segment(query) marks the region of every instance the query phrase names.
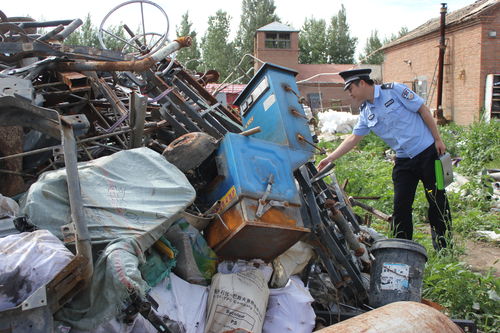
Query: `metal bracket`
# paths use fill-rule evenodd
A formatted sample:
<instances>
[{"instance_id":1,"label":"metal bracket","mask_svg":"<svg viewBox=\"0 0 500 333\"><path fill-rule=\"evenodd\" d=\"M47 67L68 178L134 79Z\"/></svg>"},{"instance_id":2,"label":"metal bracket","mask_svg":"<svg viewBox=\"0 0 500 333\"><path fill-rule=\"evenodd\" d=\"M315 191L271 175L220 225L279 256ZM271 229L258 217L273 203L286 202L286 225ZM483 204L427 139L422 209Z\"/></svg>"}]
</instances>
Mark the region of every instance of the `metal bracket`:
<instances>
[{"instance_id":1,"label":"metal bracket","mask_svg":"<svg viewBox=\"0 0 500 333\"><path fill-rule=\"evenodd\" d=\"M60 116L62 121L66 122L67 124L71 125L72 128L75 136L79 136L85 134L90 126L90 123L87 118L84 114L78 114L74 115Z\"/></svg>"},{"instance_id":2,"label":"metal bracket","mask_svg":"<svg viewBox=\"0 0 500 333\"><path fill-rule=\"evenodd\" d=\"M200 111L200 115L202 118L206 114L210 112L216 110L214 109L218 107L222 104L219 102L217 103L207 107L206 109L201 112Z\"/></svg>"},{"instance_id":3,"label":"metal bracket","mask_svg":"<svg viewBox=\"0 0 500 333\"><path fill-rule=\"evenodd\" d=\"M22 309L23 311L35 308L42 307L47 305L47 299L46 286L44 285L38 289L31 295L22 303Z\"/></svg>"},{"instance_id":4,"label":"metal bracket","mask_svg":"<svg viewBox=\"0 0 500 333\"><path fill-rule=\"evenodd\" d=\"M73 222L60 227L60 229L63 235L63 239L65 243L72 242L75 240L75 236L76 228Z\"/></svg>"},{"instance_id":5,"label":"metal bracket","mask_svg":"<svg viewBox=\"0 0 500 333\"><path fill-rule=\"evenodd\" d=\"M267 198L269 195L272 189L272 185L274 182L274 175L270 174L268 179L268 183L264 194L261 199L258 200L259 204L255 215L258 218L262 217L266 211L267 212L271 207L287 207L289 202L285 201L269 200L267 203Z\"/></svg>"},{"instance_id":6,"label":"metal bracket","mask_svg":"<svg viewBox=\"0 0 500 333\"><path fill-rule=\"evenodd\" d=\"M288 202L286 201L282 201L270 200L270 201L266 203L262 201L262 199L259 200L259 205L255 216L259 218L263 216L270 208L275 207L288 207Z\"/></svg>"}]
</instances>

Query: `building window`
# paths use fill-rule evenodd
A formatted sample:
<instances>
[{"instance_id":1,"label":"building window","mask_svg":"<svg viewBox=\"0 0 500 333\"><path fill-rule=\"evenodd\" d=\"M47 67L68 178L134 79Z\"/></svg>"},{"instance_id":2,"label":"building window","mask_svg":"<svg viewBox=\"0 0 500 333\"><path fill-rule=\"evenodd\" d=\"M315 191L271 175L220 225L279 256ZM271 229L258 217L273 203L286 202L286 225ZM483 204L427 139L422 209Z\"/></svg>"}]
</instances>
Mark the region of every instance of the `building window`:
<instances>
[{"instance_id":1,"label":"building window","mask_svg":"<svg viewBox=\"0 0 500 333\"><path fill-rule=\"evenodd\" d=\"M427 102L428 96L427 97L428 92L426 91L428 90L427 83L427 79L425 76L421 76L416 78L413 82L412 86L412 90L418 95L423 98L425 102Z\"/></svg>"},{"instance_id":2,"label":"building window","mask_svg":"<svg viewBox=\"0 0 500 333\"><path fill-rule=\"evenodd\" d=\"M270 33L266 33L265 43L265 47L268 48L273 48L286 49L291 48L290 33L281 33L274 32Z\"/></svg>"}]
</instances>

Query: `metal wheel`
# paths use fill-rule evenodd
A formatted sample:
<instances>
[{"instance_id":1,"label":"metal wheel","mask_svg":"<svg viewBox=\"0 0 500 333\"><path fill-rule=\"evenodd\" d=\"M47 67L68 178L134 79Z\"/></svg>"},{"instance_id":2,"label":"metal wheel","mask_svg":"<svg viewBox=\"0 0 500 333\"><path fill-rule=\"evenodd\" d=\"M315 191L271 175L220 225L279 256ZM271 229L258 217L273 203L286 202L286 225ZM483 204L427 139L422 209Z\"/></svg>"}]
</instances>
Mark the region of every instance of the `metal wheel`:
<instances>
[{"instance_id":1,"label":"metal wheel","mask_svg":"<svg viewBox=\"0 0 500 333\"><path fill-rule=\"evenodd\" d=\"M159 33L152 32L148 32L145 37L141 34L136 35L127 41L123 46L121 51L122 53L131 55L137 57L149 53L156 45L162 39L163 35ZM147 44L143 44L145 39Z\"/></svg>"},{"instance_id":2,"label":"metal wheel","mask_svg":"<svg viewBox=\"0 0 500 333\"><path fill-rule=\"evenodd\" d=\"M153 2L148 0L132 0L123 3L113 8L103 19L99 27L98 36L102 49L108 49L108 48L104 41L104 36L105 34L124 43L124 49L129 48L136 59L142 59L146 57L148 53L153 53L160 49L167 40L169 29L169 20L167 15L163 9L160 6ZM140 30L143 30L135 36L125 23L123 26L126 31L130 34L132 38L128 40L109 31L105 28L105 24L113 13L127 5L139 4L140 8ZM144 12L145 8L156 10L164 18L166 29L164 33L150 32L146 32L146 24ZM153 42L147 40L147 36L158 36L160 37ZM154 21L158 24L157 20Z\"/></svg>"}]
</instances>

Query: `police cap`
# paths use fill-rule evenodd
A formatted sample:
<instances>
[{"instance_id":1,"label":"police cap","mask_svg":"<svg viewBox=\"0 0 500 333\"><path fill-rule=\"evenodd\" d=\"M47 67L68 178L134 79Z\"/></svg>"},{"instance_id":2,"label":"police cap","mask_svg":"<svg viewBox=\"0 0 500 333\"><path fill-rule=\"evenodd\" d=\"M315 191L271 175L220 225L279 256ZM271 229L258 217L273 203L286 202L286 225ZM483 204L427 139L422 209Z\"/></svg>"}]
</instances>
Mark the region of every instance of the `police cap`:
<instances>
[{"instance_id":1,"label":"police cap","mask_svg":"<svg viewBox=\"0 0 500 333\"><path fill-rule=\"evenodd\" d=\"M352 82L363 79L364 80L369 80L370 78L369 74L371 73L371 69L367 68L365 69L356 69L345 71L340 72L339 75L344 79L345 83L344 90L347 90Z\"/></svg>"}]
</instances>

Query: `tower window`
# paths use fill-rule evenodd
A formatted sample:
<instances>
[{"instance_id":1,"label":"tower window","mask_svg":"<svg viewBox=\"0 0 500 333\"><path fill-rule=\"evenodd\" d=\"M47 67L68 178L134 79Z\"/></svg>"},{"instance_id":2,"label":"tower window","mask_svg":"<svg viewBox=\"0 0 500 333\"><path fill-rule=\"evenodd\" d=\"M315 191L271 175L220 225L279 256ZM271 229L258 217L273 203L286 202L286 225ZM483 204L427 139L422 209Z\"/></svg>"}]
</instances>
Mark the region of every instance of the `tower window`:
<instances>
[{"instance_id":1,"label":"tower window","mask_svg":"<svg viewBox=\"0 0 500 333\"><path fill-rule=\"evenodd\" d=\"M275 48L286 49L291 48L291 46L290 33L286 33L268 32L270 33L266 33L265 43L265 47L268 48Z\"/></svg>"}]
</instances>

